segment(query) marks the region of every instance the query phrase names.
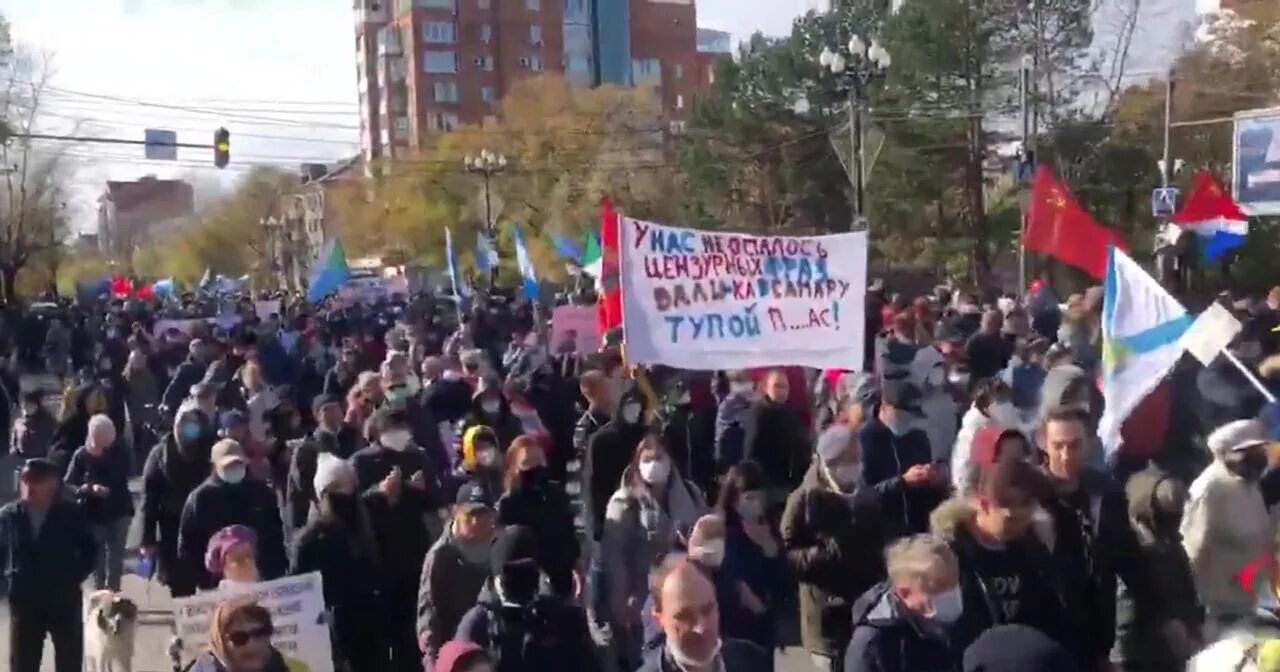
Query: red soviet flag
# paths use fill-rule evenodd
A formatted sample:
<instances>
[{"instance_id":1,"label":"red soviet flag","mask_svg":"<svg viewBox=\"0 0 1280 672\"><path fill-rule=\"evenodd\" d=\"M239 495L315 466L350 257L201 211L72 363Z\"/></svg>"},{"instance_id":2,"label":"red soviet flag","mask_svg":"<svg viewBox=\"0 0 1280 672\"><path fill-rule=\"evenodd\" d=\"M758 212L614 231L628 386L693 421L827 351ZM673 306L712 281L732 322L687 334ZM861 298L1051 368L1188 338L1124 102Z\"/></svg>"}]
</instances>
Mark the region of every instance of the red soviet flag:
<instances>
[{"instance_id":1,"label":"red soviet flag","mask_svg":"<svg viewBox=\"0 0 1280 672\"><path fill-rule=\"evenodd\" d=\"M601 277L598 282L602 289L598 301L598 323L602 337L609 331L622 325L621 294L618 275L619 267L620 239L619 218L609 198L605 197L601 201L600 219L601 223L600 239L601 243Z\"/></svg>"},{"instance_id":2,"label":"red soviet flag","mask_svg":"<svg viewBox=\"0 0 1280 672\"><path fill-rule=\"evenodd\" d=\"M1026 226L1022 236L1022 243L1026 250L1046 255L1083 270L1100 281L1105 276L1109 245L1113 245L1122 250L1128 248L1118 232L1099 224L1084 210L1080 207L1072 195L1055 177L1049 168L1041 165L1037 170L1032 187Z\"/></svg>"}]
</instances>

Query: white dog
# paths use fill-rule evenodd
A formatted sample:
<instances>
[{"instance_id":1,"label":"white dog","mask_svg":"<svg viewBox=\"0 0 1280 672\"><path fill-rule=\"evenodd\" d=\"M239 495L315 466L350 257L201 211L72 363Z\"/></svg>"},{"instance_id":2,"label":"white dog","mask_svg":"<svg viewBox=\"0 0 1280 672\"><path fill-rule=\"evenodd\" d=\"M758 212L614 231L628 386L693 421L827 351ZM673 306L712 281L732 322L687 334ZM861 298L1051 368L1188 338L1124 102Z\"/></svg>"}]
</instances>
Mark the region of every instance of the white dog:
<instances>
[{"instance_id":1,"label":"white dog","mask_svg":"<svg viewBox=\"0 0 1280 672\"><path fill-rule=\"evenodd\" d=\"M110 591L96 591L88 597L88 611L85 623L85 653L87 661L86 672L132 672L135 647L135 632L138 614L138 607L130 600Z\"/></svg>"}]
</instances>

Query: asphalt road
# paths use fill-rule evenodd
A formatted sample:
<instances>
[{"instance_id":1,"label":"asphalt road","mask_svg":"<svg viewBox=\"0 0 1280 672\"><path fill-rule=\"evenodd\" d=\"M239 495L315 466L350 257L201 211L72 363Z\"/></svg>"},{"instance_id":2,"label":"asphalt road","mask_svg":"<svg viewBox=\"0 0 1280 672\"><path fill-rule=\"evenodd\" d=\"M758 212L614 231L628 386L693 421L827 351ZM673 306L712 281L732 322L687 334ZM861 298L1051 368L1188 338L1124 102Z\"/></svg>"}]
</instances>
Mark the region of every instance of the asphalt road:
<instances>
[{"instance_id":1,"label":"asphalt road","mask_svg":"<svg viewBox=\"0 0 1280 672\"><path fill-rule=\"evenodd\" d=\"M136 647L133 672L169 672L173 669L166 653L172 634L172 601L166 588L158 583L148 582L137 576L127 573L123 579L123 593L141 609L140 622L135 639ZM812 672L814 668L807 654L797 648L792 647L779 652L777 656L777 672ZM0 458L0 502L7 502L17 496L13 489L13 479L5 475L13 473L17 463L11 457ZM0 600L0 669L8 669L9 645L8 627L9 614L7 602ZM47 377L23 377L22 384L24 389L39 388L50 390L50 404L60 403L55 381ZM127 543L128 551L126 567L130 566L128 558L134 557L141 538L140 515L136 515L130 527ZM53 653L51 644L47 640L41 672L53 672ZM131 486L136 498L140 497L140 483L135 479Z\"/></svg>"}]
</instances>

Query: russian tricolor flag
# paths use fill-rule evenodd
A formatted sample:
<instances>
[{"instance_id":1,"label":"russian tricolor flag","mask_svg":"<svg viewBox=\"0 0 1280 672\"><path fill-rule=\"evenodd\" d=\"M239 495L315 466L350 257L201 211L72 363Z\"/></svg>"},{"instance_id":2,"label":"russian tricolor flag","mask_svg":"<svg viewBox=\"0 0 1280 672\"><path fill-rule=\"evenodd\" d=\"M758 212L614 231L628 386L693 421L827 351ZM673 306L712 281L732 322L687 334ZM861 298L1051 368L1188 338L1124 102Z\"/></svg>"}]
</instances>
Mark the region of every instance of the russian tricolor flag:
<instances>
[{"instance_id":1,"label":"russian tricolor flag","mask_svg":"<svg viewBox=\"0 0 1280 672\"><path fill-rule=\"evenodd\" d=\"M1171 222L1185 229L1195 232L1200 238L1204 258L1213 262L1227 252L1242 245L1248 232L1248 217L1215 176L1206 171L1197 174L1193 181L1192 188L1181 209L1171 217Z\"/></svg>"}]
</instances>

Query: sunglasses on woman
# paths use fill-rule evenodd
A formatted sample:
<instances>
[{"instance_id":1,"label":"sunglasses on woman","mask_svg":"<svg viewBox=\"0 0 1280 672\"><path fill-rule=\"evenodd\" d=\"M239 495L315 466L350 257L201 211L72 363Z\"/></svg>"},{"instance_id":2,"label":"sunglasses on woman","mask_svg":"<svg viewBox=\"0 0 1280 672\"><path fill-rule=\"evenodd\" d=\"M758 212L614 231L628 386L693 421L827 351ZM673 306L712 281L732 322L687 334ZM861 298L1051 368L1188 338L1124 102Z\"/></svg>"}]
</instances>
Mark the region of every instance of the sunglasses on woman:
<instances>
[{"instance_id":1,"label":"sunglasses on woman","mask_svg":"<svg viewBox=\"0 0 1280 672\"><path fill-rule=\"evenodd\" d=\"M228 634L228 639L231 644L236 647L242 647L248 644L251 640L258 639L268 639L274 634L274 628L269 625L264 625L259 627L247 630L233 631Z\"/></svg>"}]
</instances>

